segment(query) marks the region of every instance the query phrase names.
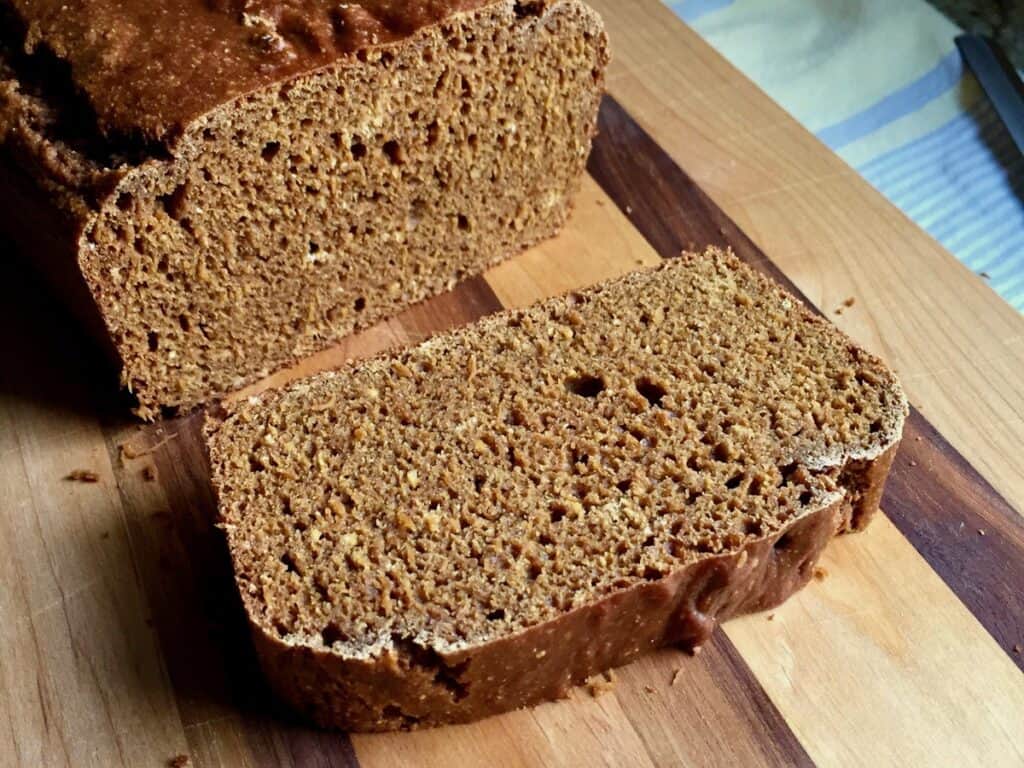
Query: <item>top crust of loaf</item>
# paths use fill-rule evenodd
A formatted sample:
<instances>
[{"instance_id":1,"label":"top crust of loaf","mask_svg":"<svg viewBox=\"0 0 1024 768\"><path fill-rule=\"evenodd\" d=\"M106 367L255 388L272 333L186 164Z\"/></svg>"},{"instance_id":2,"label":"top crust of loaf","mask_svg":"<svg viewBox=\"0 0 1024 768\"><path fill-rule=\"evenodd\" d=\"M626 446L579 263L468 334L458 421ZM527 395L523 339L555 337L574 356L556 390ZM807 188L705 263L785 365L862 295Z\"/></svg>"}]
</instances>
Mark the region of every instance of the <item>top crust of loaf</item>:
<instances>
[{"instance_id":1,"label":"top crust of loaf","mask_svg":"<svg viewBox=\"0 0 1024 768\"><path fill-rule=\"evenodd\" d=\"M859 493L864 467L888 465L909 407L896 378L884 365L732 255L711 249L573 296L558 298L524 311L504 312L405 351L390 353L237 405L224 421L207 426L212 474L243 600L256 628L285 645L310 647L350 659L373 659L405 642L446 655L495 641L714 557L731 556ZM876 477L869 494L875 507L882 482ZM857 509L839 528L858 527Z\"/></svg>"},{"instance_id":2,"label":"top crust of loaf","mask_svg":"<svg viewBox=\"0 0 1024 768\"><path fill-rule=\"evenodd\" d=\"M137 136L153 142L174 139L188 123L217 106L252 91L312 71L347 55L402 41L423 27L441 23L455 14L502 2L532 14L547 3L507 0L362 0L348 3L320 0L124 0L0 0L0 10L12 18L2 20L6 26L19 26L26 31L24 46L28 53L42 52L69 66L75 89L86 96L96 116L98 129L105 136Z\"/></svg>"}]
</instances>

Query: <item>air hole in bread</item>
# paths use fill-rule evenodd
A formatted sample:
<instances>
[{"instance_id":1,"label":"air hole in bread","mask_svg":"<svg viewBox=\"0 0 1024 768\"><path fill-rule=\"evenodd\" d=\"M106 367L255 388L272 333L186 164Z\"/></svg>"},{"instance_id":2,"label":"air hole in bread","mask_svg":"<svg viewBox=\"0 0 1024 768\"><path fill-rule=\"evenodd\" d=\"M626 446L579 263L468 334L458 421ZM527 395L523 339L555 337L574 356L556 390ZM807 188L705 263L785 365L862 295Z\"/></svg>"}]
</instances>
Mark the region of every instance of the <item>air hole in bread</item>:
<instances>
[{"instance_id":1,"label":"air hole in bread","mask_svg":"<svg viewBox=\"0 0 1024 768\"><path fill-rule=\"evenodd\" d=\"M331 622L325 626L321 632L322 641L325 647L330 647L337 643L343 643L348 639L346 635L335 622Z\"/></svg>"},{"instance_id":2,"label":"air hole in bread","mask_svg":"<svg viewBox=\"0 0 1024 768\"><path fill-rule=\"evenodd\" d=\"M279 557L282 564L283 564L288 572L300 573L294 557L291 552L286 552Z\"/></svg>"},{"instance_id":3,"label":"air hole in bread","mask_svg":"<svg viewBox=\"0 0 1024 768\"><path fill-rule=\"evenodd\" d=\"M664 573L660 570L651 566L645 566L643 573L643 579L647 581L656 581L664 577Z\"/></svg>"},{"instance_id":4,"label":"air hole in bread","mask_svg":"<svg viewBox=\"0 0 1024 768\"><path fill-rule=\"evenodd\" d=\"M183 219L187 204L188 184L187 182L177 186L170 194L163 195L158 198L165 211L171 219L178 221Z\"/></svg>"},{"instance_id":5,"label":"air hole in bread","mask_svg":"<svg viewBox=\"0 0 1024 768\"><path fill-rule=\"evenodd\" d=\"M391 163L395 165L402 165L406 163L406 158L404 150L401 144L394 139L385 143L383 147L383 151Z\"/></svg>"},{"instance_id":6,"label":"air hole in bread","mask_svg":"<svg viewBox=\"0 0 1024 768\"><path fill-rule=\"evenodd\" d=\"M584 375L571 376L565 380L565 387L568 392L586 398L592 398L596 397L605 390L605 382L600 376Z\"/></svg>"},{"instance_id":7,"label":"air hole in bread","mask_svg":"<svg viewBox=\"0 0 1024 768\"><path fill-rule=\"evenodd\" d=\"M661 407L662 401L667 392L664 387L648 378L645 377L637 380L635 384L637 390L647 401L652 407Z\"/></svg>"},{"instance_id":8,"label":"air hole in bread","mask_svg":"<svg viewBox=\"0 0 1024 768\"><path fill-rule=\"evenodd\" d=\"M427 147L432 147L438 144L440 137L440 127L438 121L434 119L427 127L427 134L426 143Z\"/></svg>"},{"instance_id":9,"label":"air hole in bread","mask_svg":"<svg viewBox=\"0 0 1024 768\"><path fill-rule=\"evenodd\" d=\"M265 161L269 162L275 159L279 153L281 146L280 142L274 141L270 141L264 145L261 151L261 158Z\"/></svg>"}]
</instances>

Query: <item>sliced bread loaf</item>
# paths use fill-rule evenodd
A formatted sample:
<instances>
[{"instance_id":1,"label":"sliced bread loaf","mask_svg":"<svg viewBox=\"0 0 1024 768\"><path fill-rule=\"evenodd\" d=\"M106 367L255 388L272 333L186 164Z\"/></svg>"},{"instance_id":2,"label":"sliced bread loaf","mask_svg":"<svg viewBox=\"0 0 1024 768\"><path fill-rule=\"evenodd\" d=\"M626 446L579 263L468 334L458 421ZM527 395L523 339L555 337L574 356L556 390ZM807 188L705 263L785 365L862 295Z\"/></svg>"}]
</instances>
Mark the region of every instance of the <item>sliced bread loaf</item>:
<instances>
[{"instance_id":1,"label":"sliced bread loaf","mask_svg":"<svg viewBox=\"0 0 1024 768\"><path fill-rule=\"evenodd\" d=\"M123 384L138 396L140 415L152 417L164 406L189 406L232 391L359 328L368 326L556 232L565 221L588 154L604 79L608 45L599 17L579 0L365 0L354 2L255 0L149 0L77 2L2 0L0 4L0 225L73 301L116 354Z\"/></svg>"},{"instance_id":2,"label":"sliced bread loaf","mask_svg":"<svg viewBox=\"0 0 1024 768\"><path fill-rule=\"evenodd\" d=\"M808 581L820 552L834 534L862 527L875 511L908 407L894 374L829 324L729 254L713 250L522 311L503 312L472 326L250 400L206 427L212 476L241 594L267 676L282 697L322 725L361 730L393 729L467 720L561 696L587 677L665 643L699 647L720 619L776 605Z\"/></svg>"}]
</instances>

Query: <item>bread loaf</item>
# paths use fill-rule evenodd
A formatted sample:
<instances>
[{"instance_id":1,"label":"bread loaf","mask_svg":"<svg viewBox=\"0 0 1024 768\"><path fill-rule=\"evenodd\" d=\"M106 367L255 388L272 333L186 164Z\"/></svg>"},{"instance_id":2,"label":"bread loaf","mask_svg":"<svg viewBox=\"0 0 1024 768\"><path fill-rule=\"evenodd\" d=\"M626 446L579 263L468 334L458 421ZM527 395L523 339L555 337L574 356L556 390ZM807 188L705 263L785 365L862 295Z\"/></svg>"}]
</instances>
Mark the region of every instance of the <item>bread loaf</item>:
<instances>
[{"instance_id":1,"label":"bread loaf","mask_svg":"<svg viewBox=\"0 0 1024 768\"><path fill-rule=\"evenodd\" d=\"M875 512L908 408L895 375L829 324L729 254L713 250L522 311L502 312L472 326L251 399L206 425L212 477L239 587L266 675L283 698L322 725L361 730L407 728L468 720L561 696L590 676L666 643L697 648L723 618L776 605L807 582L825 545L835 534L863 527Z\"/></svg>"},{"instance_id":2,"label":"bread loaf","mask_svg":"<svg viewBox=\"0 0 1024 768\"><path fill-rule=\"evenodd\" d=\"M353 3L277 0L1 0L0 15L0 226L17 237L26 256L40 264L78 305L116 355L123 384L136 394L145 418L166 407L187 406L230 392L361 327L368 326L556 232L565 220L590 147L608 54L600 18L579 0L363 0Z\"/></svg>"}]
</instances>

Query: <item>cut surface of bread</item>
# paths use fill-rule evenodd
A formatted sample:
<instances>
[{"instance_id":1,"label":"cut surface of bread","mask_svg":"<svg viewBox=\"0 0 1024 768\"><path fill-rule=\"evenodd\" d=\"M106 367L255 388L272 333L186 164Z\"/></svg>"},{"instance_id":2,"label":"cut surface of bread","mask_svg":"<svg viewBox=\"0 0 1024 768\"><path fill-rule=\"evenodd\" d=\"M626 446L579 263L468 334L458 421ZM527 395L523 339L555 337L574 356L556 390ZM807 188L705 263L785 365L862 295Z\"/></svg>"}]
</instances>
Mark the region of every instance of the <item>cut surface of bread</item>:
<instances>
[{"instance_id":1,"label":"cut surface of bread","mask_svg":"<svg viewBox=\"0 0 1024 768\"><path fill-rule=\"evenodd\" d=\"M719 619L776 604L806 582L823 547L835 533L862 527L875 510L908 407L898 383L882 364L778 287L726 253L713 249L528 309L501 313L408 350L386 354L242 403L207 427L213 481L240 591L268 677L283 697L324 725L359 729L387 729L465 720L558 696L596 672L663 644L700 645Z\"/></svg>"},{"instance_id":2,"label":"cut surface of bread","mask_svg":"<svg viewBox=\"0 0 1024 768\"><path fill-rule=\"evenodd\" d=\"M64 278L73 272L84 283L120 363L122 383L136 395L145 418L165 407L189 407L239 388L354 331L367 327L553 234L565 222L588 155L607 63L607 43L599 17L579 0L313 4L302 11L273 2L246 2L244 11L204 1L98 4L92 16L76 7L58 24L45 4L0 1L0 160L12 169L0 183L19 187L15 209L44 208L45 215L19 215L6 223L28 256ZM157 31L140 39L164 46L191 25L193 38L221 43L230 53L200 55L206 70L168 50L158 63L135 45L131 30L149 25ZM109 36L88 33L118 19Z\"/></svg>"}]
</instances>

